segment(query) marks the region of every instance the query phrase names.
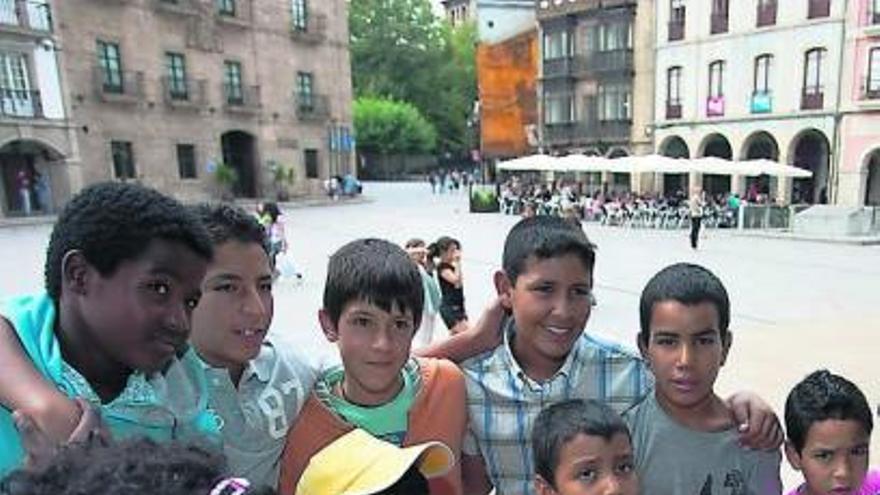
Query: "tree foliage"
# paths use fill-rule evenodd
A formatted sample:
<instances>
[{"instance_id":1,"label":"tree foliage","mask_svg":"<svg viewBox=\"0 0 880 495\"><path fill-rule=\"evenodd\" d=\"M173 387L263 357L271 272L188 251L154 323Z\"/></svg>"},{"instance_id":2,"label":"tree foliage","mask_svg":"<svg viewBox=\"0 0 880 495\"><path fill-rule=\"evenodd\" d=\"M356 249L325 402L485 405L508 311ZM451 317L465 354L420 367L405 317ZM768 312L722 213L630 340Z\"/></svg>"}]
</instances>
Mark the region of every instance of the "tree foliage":
<instances>
[{"instance_id":1,"label":"tree foliage","mask_svg":"<svg viewBox=\"0 0 880 495\"><path fill-rule=\"evenodd\" d=\"M476 76L474 67L476 34L475 27L469 24L455 30L435 16L428 0L354 0L349 4L351 37L352 72L356 97L379 97L412 103L436 129L438 151L457 153L465 151L471 147L468 121L476 95Z\"/></svg>"},{"instance_id":2,"label":"tree foliage","mask_svg":"<svg viewBox=\"0 0 880 495\"><path fill-rule=\"evenodd\" d=\"M388 155L399 154L422 154L434 151L437 138L436 132L430 122L426 120L414 106L408 103L373 97L361 97L354 102L354 124L358 139L358 147L364 151Z\"/></svg>"}]
</instances>

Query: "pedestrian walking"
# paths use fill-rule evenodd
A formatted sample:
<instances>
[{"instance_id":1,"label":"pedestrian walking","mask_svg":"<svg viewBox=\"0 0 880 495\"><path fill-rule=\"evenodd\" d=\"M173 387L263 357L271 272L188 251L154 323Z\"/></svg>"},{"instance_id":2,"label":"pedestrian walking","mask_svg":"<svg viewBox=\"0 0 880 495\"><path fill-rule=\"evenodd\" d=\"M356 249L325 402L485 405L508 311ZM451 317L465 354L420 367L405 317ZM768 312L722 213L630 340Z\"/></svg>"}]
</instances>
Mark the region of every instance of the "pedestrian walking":
<instances>
[{"instance_id":1,"label":"pedestrian walking","mask_svg":"<svg viewBox=\"0 0 880 495\"><path fill-rule=\"evenodd\" d=\"M694 250L698 249L699 237L706 203L705 196L705 192L698 189L689 201L689 211L691 223L690 240L691 246Z\"/></svg>"}]
</instances>

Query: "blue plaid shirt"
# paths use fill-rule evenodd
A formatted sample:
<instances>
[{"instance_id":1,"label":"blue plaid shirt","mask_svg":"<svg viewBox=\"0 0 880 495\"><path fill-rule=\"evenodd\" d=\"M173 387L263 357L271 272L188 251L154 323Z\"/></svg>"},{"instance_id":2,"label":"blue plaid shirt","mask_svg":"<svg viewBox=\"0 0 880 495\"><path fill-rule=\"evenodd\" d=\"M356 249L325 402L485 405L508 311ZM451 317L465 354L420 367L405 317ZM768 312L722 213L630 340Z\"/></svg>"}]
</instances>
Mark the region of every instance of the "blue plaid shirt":
<instances>
[{"instance_id":1,"label":"blue plaid shirt","mask_svg":"<svg viewBox=\"0 0 880 495\"><path fill-rule=\"evenodd\" d=\"M463 447L464 455L482 455L488 473L499 495L534 494L533 480L534 472L530 435L535 418L545 406L571 399L594 399L603 401L619 413L625 412L643 399L652 387L653 380L643 360L636 354L618 345L600 340L585 333L576 342L561 369L549 380L538 382L527 376L513 357L510 346L511 338L516 330L511 318L505 325L504 343L492 351L469 360L462 365L467 385L469 417L469 432Z\"/></svg>"}]
</instances>

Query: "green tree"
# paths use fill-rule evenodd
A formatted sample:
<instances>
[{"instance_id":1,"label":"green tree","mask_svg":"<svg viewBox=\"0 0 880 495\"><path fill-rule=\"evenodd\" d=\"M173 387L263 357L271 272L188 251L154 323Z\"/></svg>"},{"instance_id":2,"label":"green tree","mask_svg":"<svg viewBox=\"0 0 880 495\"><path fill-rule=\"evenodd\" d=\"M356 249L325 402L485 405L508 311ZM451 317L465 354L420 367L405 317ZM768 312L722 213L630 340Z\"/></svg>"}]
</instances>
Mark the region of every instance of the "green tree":
<instances>
[{"instance_id":1,"label":"green tree","mask_svg":"<svg viewBox=\"0 0 880 495\"><path fill-rule=\"evenodd\" d=\"M457 153L467 150L470 146L467 122L476 94L476 82L474 64L475 27L471 25L454 29L434 16L429 0L354 0L349 5L350 19L352 70L355 93L358 97L369 96L411 102L437 130L437 151Z\"/></svg>"},{"instance_id":2,"label":"green tree","mask_svg":"<svg viewBox=\"0 0 880 495\"><path fill-rule=\"evenodd\" d=\"M388 99L371 97L361 97L354 102L354 125L358 141L358 146L361 150L385 155L404 154L421 154L433 152L436 145L437 135L431 123L427 121L413 105Z\"/></svg>"}]
</instances>

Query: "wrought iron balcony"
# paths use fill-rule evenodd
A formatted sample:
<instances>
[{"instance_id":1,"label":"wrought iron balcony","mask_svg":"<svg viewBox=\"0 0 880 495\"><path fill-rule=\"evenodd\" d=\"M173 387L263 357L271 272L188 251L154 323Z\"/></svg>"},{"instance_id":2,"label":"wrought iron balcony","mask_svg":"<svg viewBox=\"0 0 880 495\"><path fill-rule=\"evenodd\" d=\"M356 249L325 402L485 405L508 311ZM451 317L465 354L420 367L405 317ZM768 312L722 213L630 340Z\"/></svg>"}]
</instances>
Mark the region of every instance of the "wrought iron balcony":
<instances>
[{"instance_id":1,"label":"wrought iron balcony","mask_svg":"<svg viewBox=\"0 0 880 495\"><path fill-rule=\"evenodd\" d=\"M207 106L208 101L207 90L207 80L202 79L198 80L173 80L166 76L161 78L164 100L169 106L187 108L199 108Z\"/></svg>"},{"instance_id":2,"label":"wrought iron balcony","mask_svg":"<svg viewBox=\"0 0 880 495\"><path fill-rule=\"evenodd\" d=\"M113 73L108 73L103 67L97 66L93 70L93 79L95 91L99 100L107 102L133 103L143 100L145 94L144 89L144 73L139 71L125 71Z\"/></svg>"},{"instance_id":3,"label":"wrought iron balcony","mask_svg":"<svg viewBox=\"0 0 880 495\"><path fill-rule=\"evenodd\" d=\"M771 26L776 24L777 12L777 0L768 0L761 3L760 1L757 8L757 27Z\"/></svg>"},{"instance_id":4,"label":"wrought iron balcony","mask_svg":"<svg viewBox=\"0 0 880 495\"><path fill-rule=\"evenodd\" d=\"M543 62L543 78L573 77L573 59L570 57L546 59Z\"/></svg>"},{"instance_id":5,"label":"wrought iron balcony","mask_svg":"<svg viewBox=\"0 0 880 495\"><path fill-rule=\"evenodd\" d=\"M821 18L830 16L830 0L809 0L808 9L808 19Z\"/></svg>"},{"instance_id":6,"label":"wrought iron balcony","mask_svg":"<svg viewBox=\"0 0 880 495\"><path fill-rule=\"evenodd\" d=\"M801 110L819 110L824 108L824 91L822 87L813 87L811 88L805 88L802 94L801 105Z\"/></svg>"},{"instance_id":7,"label":"wrought iron balcony","mask_svg":"<svg viewBox=\"0 0 880 495\"><path fill-rule=\"evenodd\" d=\"M727 13L712 13L710 21L710 34L718 34L727 33L729 26L729 18Z\"/></svg>"},{"instance_id":8,"label":"wrought iron balcony","mask_svg":"<svg viewBox=\"0 0 880 495\"><path fill-rule=\"evenodd\" d=\"M291 21L290 37L295 41L310 44L315 44L323 42L326 38L328 18L325 14L316 13L306 16L304 19Z\"/></svg>"},{"instance_id":9,"label":"wrought iron balcony","mask_svg":"<svg viewBox=\"0 0 880 495\"><path fill-rule=\"evenodd\" d=\"M633 49L617 49L619 50L601 51L592 52L585 56L579 57L576 61L576 72L580 73L584 72L596 74L623 73L630 74L634 71Z\"/></svg>"},{"instance_id":10,"label":"wrought iron balcony","mask_svg":"<svg viewBox=\"0 0 880 495\"><path fill-rule=\"evenodd\" d=\"M668 23L668 41L678 41L684 39L685 31L685 20L673 20Z\"/></svg>"},{"instance_id":11,"label":"wrought iron balcony","mask_svg":"<svg viewBox=\"0 0 880 495\"><path fill-rule=\"evenodd\" d=\"M255 113L259 112L261 108L260 87L257 85L248 86L229 84L225 83L221 85L221 89L223 96L224 110L235 113Z\"/></svg>"},{"instance_id":12,"label":"wrought iron balcony","mask_svg":"<svg viewBox=\"0 0 880 495\"><path fill-rule=\"evenodd\" d=\"M329 98L325 95L298 92L294 94L294 99L297 117L303 121L322 122L330 118Z\"/></svg>"},{"instance_id":13,"label":"wrought iron balcony","mask_svg":"<svg viewBox=\"0 0 880 495\"><path fill-rule=\"evenodd\" d=\"M0 116L18 118L32 118L39 119L44 118L42 103L39 91L29 91L4 88L0 88Z\"/></svg>"},{"instance_id":14,"label":"wrought iron balcony","mask_svg":"<svg viewBox=\"0 0 880 495\"><path fill-rule=\"evenodd\" d=\"M671 120L680 119L682 116L682 106L680 100L672 100L666 102L666 119Z\"/></svg>"}]
</instances>

